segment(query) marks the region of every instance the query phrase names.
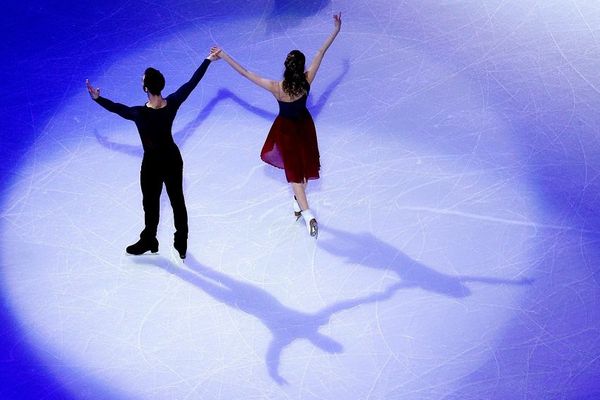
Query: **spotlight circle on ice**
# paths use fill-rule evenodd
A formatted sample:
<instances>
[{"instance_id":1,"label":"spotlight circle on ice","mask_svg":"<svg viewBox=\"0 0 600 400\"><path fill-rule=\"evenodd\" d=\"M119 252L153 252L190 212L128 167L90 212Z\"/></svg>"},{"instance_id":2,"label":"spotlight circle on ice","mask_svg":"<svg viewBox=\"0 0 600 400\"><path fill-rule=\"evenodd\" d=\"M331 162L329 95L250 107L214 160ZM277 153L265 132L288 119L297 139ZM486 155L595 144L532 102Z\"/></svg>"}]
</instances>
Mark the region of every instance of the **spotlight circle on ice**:
<instances>
[{"instance_id":1,"label":"spotlight circle on ice","mask_svg":"<svg viewBox=\"0 0 600 400\"><path fill-rule=\"evenodd\" d=\"M44 357L61 361L49 364L59 380L66 370L79 371L84 378L63 383L75 392L90 382L109 387L129 398L202 398L218 392L222 398L250 398L266 391L272 399L304 398L302 387L308 387L319 398L367 398L370 394L380 399L419 384L413 378L435 370L449 393L459 378L474 371L493 354L495 342L528 284L528 239L537 234L527 186L512 173L513 151L502 119L481 105L480 93L472 89L467 80L419 51L365 23L354 28L351 41L337 41L319 72L319 81L311 90L309 105L317 120L323 176L311 195L319 218L319 235L316 242L294 218L283 175L261 164L258 154L277 104L221 66L214 65L181 110L173 132L186 161L184 187L188 208L190 232L186 264L169 251L172 227L166 195L161 198L160 254L128 258L122 249L140 230L142 220L137 177L141 151L134 125L100 111L82 95L74 97L58 110L27 156L5 205L0 246L6 265L2 272L3 288L28 341ZM109 98L129 104L140 102L139 71L150 60L159 60L157 67L169 77L165 92L185 80L209 44L204 29L181 32L165 41L125 55L92 80ZM320 33L310 29L322 15L308 18L287 37L266 37L259 20L214 24L222 41L247 58L245 63L278 77L277 62L293 45L307 48ZM369 38L377 33L387 57L362 57L373 49ZM243 43L239 32L254 32ZM322 385L324 377L340 384Z\"/></svg>"}]
</instances>

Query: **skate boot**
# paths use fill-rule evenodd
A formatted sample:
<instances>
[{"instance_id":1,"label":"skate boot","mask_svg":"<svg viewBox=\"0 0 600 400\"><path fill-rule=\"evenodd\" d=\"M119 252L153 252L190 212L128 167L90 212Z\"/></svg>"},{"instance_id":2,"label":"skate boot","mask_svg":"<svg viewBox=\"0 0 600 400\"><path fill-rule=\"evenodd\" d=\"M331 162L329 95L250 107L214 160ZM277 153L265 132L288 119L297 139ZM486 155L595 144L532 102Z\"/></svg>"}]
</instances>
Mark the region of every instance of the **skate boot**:
<instances>
[{"instance_id":1,"label":"skate boot","mask_svg":"<svg viewBox=\"0 0 600 400\"><path fill-rule=\"evenodd\" d=\"M303 217L306 224L307 230L311 237L315 237L315 239L318 235L318 225L316 220L310 209L306 209L301 212L302 217Z\"/></svg>"},{"instance_id":2,"label":"skate boot","mask_svg":"<svg viewBox=\"0 0 600 400\"><path fill-rule=\"evenodd\" d=\"M183 237L182 235L175 234L174 241L174 247L177 251L178 252L181 259L183 260L186 258L187 244L187 237Z\"/></svg>"},{"instance_id":3,"label":"skate boot","mask_svg":"<svg viewBox=\"0 0 600 400\"><path fill-rule=\"evenodd\" d=\"M154 253L158 252L158 246L159 244L156 238L150 238L152 239L144 238L140 238L136 243L131 245L126 248L126 253L133 255L141 255L148 251Z\"/></svg>"}]
</instances>

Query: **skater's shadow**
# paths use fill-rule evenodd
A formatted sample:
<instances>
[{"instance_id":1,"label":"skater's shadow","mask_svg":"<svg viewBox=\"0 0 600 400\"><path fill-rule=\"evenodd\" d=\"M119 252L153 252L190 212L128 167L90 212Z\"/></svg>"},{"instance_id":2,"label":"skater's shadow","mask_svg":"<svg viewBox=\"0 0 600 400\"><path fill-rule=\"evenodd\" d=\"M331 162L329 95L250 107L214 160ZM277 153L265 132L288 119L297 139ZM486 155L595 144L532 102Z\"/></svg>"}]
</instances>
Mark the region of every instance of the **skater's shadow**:
<instances>
[{"instance_id":1,"label":"skater's shadow","mask_svg":"<svg viewBox=\"0 0 600 400\"><path fill-rule=\"evenodd\" d=\"M279 367L282 351L293 342L300 339L308 340L315 346L328 353L337 353L342 352L343 346L335 340L319 332L319 328L327 324L333 314L364 304L387 300L399 289L405 285L401 283L397 283L380 292L363 297L338 302L315 313L307 313L295 310L286 306L262 288L241 281L207 267L198 262L189 252L185 262L186 269L176 266L168 260L161 257L144 257L136 258L135 262L141 264L152 264L157 266L200 289L217 301L256 317L270 330L272 337L266 355L266 364L270 377L280 385L288 383L279 373Z\"/></svg>"},{"instance_id":2,"label":"skater's shadow","mask_svg":"<svg viewBox=\"0 0 600 400\"><path fill-rule=\"evenodd\" d=\"M189 138L201 125L204 121L213 111L219 102L220 102L229 96L225 93L219 92L216 96L211 99L195 118L187 123L184 127L173 133L173 139L181 148ZM143 149L141 143L134 145L113 142L105 136L102 135L95 129L95 136L99 144L108 149L141 158L143 154ZM139 140L137 133L135 137Z\"/></svg>"},{"instance_id":3,"label":"skater's shadow","mask_svg":"<svg viewBox=\"0 0 600 400\"><path fill-rule=\"evenodd\" d=\"M320 231L331 235L332 239L328 239L322 234L317 243L323 249L332 254L344 259L351 264L362 265L369 268L392 272L399 278L405 288L419 288L434 293L456 298L466 297L472 293L467 283L480 283L494 285L525 285L532 284L533 280L525 278L516 280L479 276L461 275L450 275L439 272L411 258L396 248L367 232L359 233L346 232L338 229L322 226Z\"/></svg>"}]
</instances>

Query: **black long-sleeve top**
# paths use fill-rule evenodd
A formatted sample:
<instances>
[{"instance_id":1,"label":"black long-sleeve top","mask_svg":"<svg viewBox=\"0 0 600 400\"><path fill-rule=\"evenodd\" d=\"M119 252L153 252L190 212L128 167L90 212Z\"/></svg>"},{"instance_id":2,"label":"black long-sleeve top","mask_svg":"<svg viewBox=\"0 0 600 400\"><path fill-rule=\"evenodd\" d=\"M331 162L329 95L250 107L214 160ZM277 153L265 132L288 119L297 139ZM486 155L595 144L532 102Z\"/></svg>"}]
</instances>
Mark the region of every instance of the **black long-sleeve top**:
<instances>
[{"instance_id":1,"label":"black long-sleeve top","mask_svg":"<svg viewBox=\"0 0 600 400\"><path fill-rule=\"evenodd\" d=\"M166 106L159 109L151 108L145 105L132 107L117 103L103 97L99 96L95 101L107 110L117 114L124 118L135 122L140 136L145 153L152 153L163 150L175 145L172 135L172 127L174 119L179 108L198 84L204 75L210 63L210 59L205 59L188 82L182 85L178 90L166 97Z\"/></svg>"}]
</instances>

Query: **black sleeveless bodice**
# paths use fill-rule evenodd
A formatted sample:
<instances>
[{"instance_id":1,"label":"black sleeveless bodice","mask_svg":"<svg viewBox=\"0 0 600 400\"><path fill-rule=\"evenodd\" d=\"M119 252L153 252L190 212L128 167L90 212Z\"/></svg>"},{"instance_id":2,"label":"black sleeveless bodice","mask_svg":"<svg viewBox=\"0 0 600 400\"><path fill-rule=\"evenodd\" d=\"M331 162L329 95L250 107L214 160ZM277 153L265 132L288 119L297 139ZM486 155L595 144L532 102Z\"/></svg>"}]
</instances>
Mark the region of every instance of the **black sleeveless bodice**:
<instances>
[{"instance_id":1,"label":"black sleeveless bodice","mask_svg":"<svg viewBox=\"0 0 600 400\"><path fill-rule=\"evenodd\" d=\"M300 98L292 102L284 102L278 100L279 108L279 115L287 118L294 119L298 119L304 116L308 111L306 107L308 93Z\"/></svg>"}]
</instances>

